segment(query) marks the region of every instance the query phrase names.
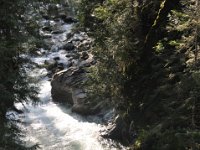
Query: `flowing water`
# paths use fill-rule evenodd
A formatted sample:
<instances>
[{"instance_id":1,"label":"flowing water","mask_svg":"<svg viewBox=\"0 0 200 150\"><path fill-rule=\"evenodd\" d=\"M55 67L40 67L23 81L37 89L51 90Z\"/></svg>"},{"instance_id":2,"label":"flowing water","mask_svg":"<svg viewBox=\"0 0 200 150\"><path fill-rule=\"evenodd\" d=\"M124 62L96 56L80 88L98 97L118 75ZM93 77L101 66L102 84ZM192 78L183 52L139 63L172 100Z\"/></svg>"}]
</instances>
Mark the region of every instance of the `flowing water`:
<instances>
[{"instance_id":1,"label":"flowing water","mask_svg":"<svg viewBox=\"0 0 200 150\"><path fill-rule=\"evenodd\" d=\"M85 118L74 113L72 113L70 107L62 106L53 102L51 98L51 89L50 80L48 76L47 77L48 72L45 68L36 66L40 65L44 65L46 61L52 60L53 58L58 57L60 58L60 63L67 64L69 60L64 56L68 53L66 51L57 49L66 39L66 35L70 32L73 25L71 24L63 24L63 22L58 22L50 21L49 23L58 26L59 30L63 30L63 33L56 34L54 35L50 33L45 33L41 31L41 35L50 34L52 37L46 40L48 42L52 44L51 50L40 49L38 52L41 55L33 56L25 56L30 58L35 65L27 67L27 71L29 75L38 79L38 84L40 88L39 97L40 101L39 105L35 106L30 104L26 104L25 107L20 104L16 104L16 108L17 107L24 110L24 114L20 119L24 122L21 126L27 136L22 140L25 140L27 145L31 146L36 143L40 144L40 148L44 150L110 150L125 149L114 142L110 140L103 139L100 135L100 130L105 129L104 125L100 124L101 119L95 116L91 117L93 121L89 121ZM40 21L42 26L47 23L47 20Z\"/></svg>"}]
</instances>

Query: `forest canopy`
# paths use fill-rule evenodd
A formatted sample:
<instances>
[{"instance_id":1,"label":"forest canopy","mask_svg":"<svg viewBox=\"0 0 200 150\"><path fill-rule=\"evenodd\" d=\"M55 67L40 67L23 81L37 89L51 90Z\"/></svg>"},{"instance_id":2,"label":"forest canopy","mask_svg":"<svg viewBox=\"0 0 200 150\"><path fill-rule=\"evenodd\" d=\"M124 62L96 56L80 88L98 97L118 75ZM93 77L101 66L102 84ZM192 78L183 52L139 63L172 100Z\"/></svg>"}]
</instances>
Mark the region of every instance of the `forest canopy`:
<instances>
[{"instance_id":1,"label":"forest canopy","mask_svg":"<svg viewBox=\"0 0 200 150\"><path fill-rule=\"evenodd\" d=\"M129 143L133 149L146 149L150 150L163 149L200 149L199 141L200 137L199 126L200 107L199 94L199 48L200 36L199 10L200 8L198 0L191 0L187 1L177 0L173 1L167 0L161 0L157 1L151 0L97 0L95 1L87 0L80 1L79 16L82 26L89 29L89 34L95 38L94 46L91 51L98 57L98 65L94 68L91 76L93 83L91 83L89 89L97 89L91 92L94 97L100 95L99 97L106 99L114 105L130 128L134 130L134 137L130 136L126 136L128 140L120 139L125 143Z\"/></svg>"}]
</instances>

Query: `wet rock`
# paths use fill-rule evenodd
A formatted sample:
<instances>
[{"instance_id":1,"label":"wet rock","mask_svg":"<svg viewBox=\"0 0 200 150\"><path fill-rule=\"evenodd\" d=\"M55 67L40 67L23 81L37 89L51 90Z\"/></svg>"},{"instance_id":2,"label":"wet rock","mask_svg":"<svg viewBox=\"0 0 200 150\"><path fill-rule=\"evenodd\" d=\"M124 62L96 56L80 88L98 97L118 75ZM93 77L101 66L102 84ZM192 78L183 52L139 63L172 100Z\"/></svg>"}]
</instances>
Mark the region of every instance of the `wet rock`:
<instances>
[{"instance_id":1,"label":"wet rock","mask_svg":"<svg viewBox=\"0 0 200 150\"><path fill-rule=\"evenodd\" d=\"M64 45L63 44L62 49L65 49L67 51L71 51L75 49L75 47L72 43L68 43Z\"/></svg>"},{"instance_id":2,"label":"wet rock","mask_svg":"<svg viewBox=\"0 0 200 150\"><path fill-rule=\"evenodd\" d=\"M93 61L92 60L91 65L95 65L97 62L94 58Z\"/></svg>"},{"instance_id":3,"label":"wet rock","mask_svg":"<svg viewBox=\"0 0 200 150\"><path fill-rule=\"evenodd\" d=\"M80 55L77 53L72 56L74 60L75 59L79 59Z\"/></svg>"},{"instance_id":4,"label":"wet rock","mask_svg":"<svg viewBox=\"0 0 200 150\"><path fill-rule=\"evenodd\" d=\"M51 19L50 18L49 15L43 14L42 17L43 18L47 20Z\"/></svg>"},{"instance_id":5,"label":"wet rock","mask_svg":"<svg viewBox=\"0 0 200 150\"><path fill-rule=\"evenodd\" d=\"M81 105L75 104L77 105L73 105L72 110L72 112L74 112L84 115L88 115L92 113L89 111L89 107L87 106Z\"/></svg>"},{"instance_id":6,"label":"wet rock","mask_svg":"<svg viewBox=\"0 0 200 150\"><path fill-rule=\"evenodd\" d=\"M52 38L52 35L50 34L45 34L41 36L44 38L48 38L46 39Z\"/></svg>"},{"instance_id":7,"label":"wet rock","mask_svg":"<svg viewBox=\"0 0 200 150\"><path fill-rule=\"evenodd\" d=\"M92 54L88 54L88 58L85 60L81 60L83 61L78 62L79 67L90 67L93 63L95 61Z\"/></svg>"},{"instance_id":8,"label":"wet rock","mask_svg":"<svg viewBox=\"0 0 200 150\"><path fill-rule=\"evenodd\" d=\"M75 56L74 55L76 54L72 53L68 53L64 56L68 58Z\"/></svg>"},{"instance_id":9,"label":"wet rock","mask_svg":"<svg viewBox=\"0 0 200 150\"><path fill-rule=\"evenodd\" d=\"M86 102L87 98L87 94L81 89L75 89L72 95L74 103L73 108L72 106L72 111L83 115L92 115L98 113L101 109L102 103L100 103L94 106L93 107L90 103Z\"/></svg>"},{"instance_id":10,"label":"wet rock","mask_svg":"<svg viewBox=\"0 0 200 150\"><path fill-rule=\"evenodd\" d=\"M87 40L85 40L82 42L77 46L79 51L85 51L89 50L90 46L91 43Z\"/></svg>"},{"instance_id":11,"label":"wet rock","mask_svg":"<svg viewBox=\"0 0 200 150\"><path fill-rule=\"evenodd\" d=\"M90 39L88 38L87 34L80 32L73 33L75 32L73 32L66 35L67 39L60 44L55 47L52 46L52 50L62 50L66 53L62 53L66 56L67 64L57 64L57 67L52 70L51 71L56 74L54 74L52 79L51 82L52 89L51 90L53 100L57 102L61 102L68 103L72 105L72 111L83 115L87 115L96 113L100 111L102 107L102 104L98 103L99 104L90 103L92 102L88 101L87 92L84 91L83 88L84 83L88 80L87 76L87 72L84 69L84 67L90 67L94 60L93 55L89 53L86 51L78 52L76 48L80 45L82 46L84 50L88 50L89 46L91 43ZM66 14L60 14L59 18L63 19L66 23L73 23L78 21L71 17L69 17L68 18ZM54 60L58 63L60 58L54 58ZM55 30L57 30L59 35L59 27L55 27ZM53 31L52 34L55 34L55 31Z\"/></svg>"},{"instance_id":12,"label":"wet rock","mask_svg":"<svg viewBox=\"0 0 200 150\"><path fill-rule=\"evenodd\" d=\"M74 87L75 89L78 85L79 87L83 81L84 82L86 78L86 76L85 72L80 69L75 67L72 67L70 68L59 72L54 75L52 81L51 80L52 89L51 91L53 100L58 101L60 100L58 99L60 94L62 95L62 101L68 102L72 104L73 103L72 96ZM68 96L70 95L71 97Z\"/></svg>"},{"instance_id":13,"label":"wet rock","mask_svg":"<svg viewBox=\"0 0 200 150\"><path fill-rule=\"evenodd\" d=\"M56 61L60 60L60 57L54 57L53 59Z\"/></svg>"},{"instance_id":14,"label":"wet rock","mask_svg":"<svg viewBox=\"0 0 200 150\"><path fill-rule=\"evenodd\" d=\"M83 104L85 105L77 104L75 105L73 105L72 110L74 112L78 113L82 115L92 115L97 114L100 110L100 109L96 107L92 107L88 105Z\"/></svg>"},{"instance_id":15,"label":"wet rock","mask_svg":"<svg viewBox=\"0 0 200 150\"><path fill-rule=\"evenodd\" d=\"M58 50L58 47L55 45L52 46L50 51L55 52L59 51Z\"/></svg>"},{"instance_id":16,"label":"wet rock","mask_svg":"<svg viewBox=\"0 0 200 150\"><path fill-rule=\"evenodd\" d=\"M90 108L86 105L85 104L85 98L87 97L85 92L81 89L77 88L78 89L74 89L72 95L73 100L74 104L72 108L72 111L77 112L83 114L87 114L89 109Z\"/></svg>"},{"instance_id":17,"label":"wet rock","mask_svg":"<svg viewBox=\"0 0 200 150\"><path fill-rule=\"evenodd\" d=\"M52 30L50 26L44 26L43 28L42 26L42 31L46 31L51 32Z\"/></svg>"},{"instance_id":18,"label":"wet rock","mask_svg":"<svg viewBox=\"0 0 200 150\"><path fill-rule=\"evenodd\" d=\"M86 40L86 38L78 34L75 34L73 38L72 37L72 41L77 41L84 42L82 41Z\"/></svg>"},{"instance_id":19,"label":"wet rock","mask_svg":"<svg viewBox=\"0 0 200 150\"><path fill-rule=\"evenodd\" d=\"M64 68L64 64L62 63L58 63L57 67L58 69L63 70Z\"/></svg>"},{"instance_id":20,"label":"wet rock","mask_svg":"<svg viewBox=\"0 0 200 150\"><path fill-rule=\"evenodd\" d=\"M68 58L72 56L72 54L66 54L66 55L64 56Z\"/></svg>"},{"instance_id":21,"label":"wet rock","mask_svg":"<svg viewBox=\"0 0 200 150\"><path fill-rule=\"evenodd\" d=\"M51 91L53 100L58 102L62 102L72 104L72 111L84 115L88 115L96 113L100 110L100 105L92 106L86 101L87 99L87 93L82 89L81 85L87 81L86 73L84 69L75 67L70 67L70 68L56 73L53 77L52 82L51 80L52 89Z\"/></svg>"},{"instance_id":22,"label":"wet rock","mask_svg":"<svg viewBox=\"0 0 200 150\"><path fill-rule=\"evenodd\" d=\"M127 135L129 135L129 127L123 119L123 118L118 115L118 117L117 115L114 121L114 123L110 124L107 129L107 132L102 135L105 138L109 138L114 140L118 140L122 142L122 143L126 143L128 142Z\"/></svg>"},{"instance_id":23,"label":"wet rock","mask_svg":"<svg viewBox=\"0 0 200 150\"><path fill-rule=\"evenodd\" d=\"M83 53L82 51L80 58L84 60L87 60L89 57L88 53L85 51Z\"/></svg>"},{"instance_id":24,"label":"wet rock","mask_svg":"<svg viewBox=\"0 0 200 150\"><path fill-rule=\"evenodd\" d=\"M74 34L70 32L70 34L69 32L66 36L67 40L68 40L73 37Z\"/></svg>"},{"instance_id":25,"label":"wet rock","mask_svg":"<svg viewBox=\"0 0 200 150\"><path fill-rule=\"evenodd\" d=\"M57 66L57 62L54 60L45 60L44 63L45 64L47 69L50 70L51 70Z\"/></svg>"},{"instance_id":26,"label":"wet rock","mask_svg":"<svg viewBox=\"0 0 200 150\"><path fill-rule=\"evenodd\" d=\"M51 34L61 34L65 31L61 30L54 30L56 31L52 31Z\"/></svg>"},{"instance_id":27,"label":"wet rock","mask_svg":"<svg viewBox=\"0 0 200 150\"><path fill-rule=\"evenodd\" d=\"M59 19L60 18L63 20L68 17L67 16L65 13L60 13L59 15Z\"/></svg>"},{"instance_id":28,"label":"wet rock","mask_svg":"<svg viewBox=\"0 0 200 150\"><path fill-rule=\"evenodd\" d=\"M91 67L91 64L89 63L87 63L82 66L83 67Z\"/></svg>"},{"instance_id":29,"label":"wet rock","mask_svg":"<svg viewBox=\"0 0 200 150\"><path fill-rule=\"evenodd\" d=\"M66 67L68 68L73 66L73 63L71 62L69 62Z\"/></svg>"},{"instance_id":30,"label":"wet rock","mask_svg":"<svg viewBox=\"0 0 200 150\"><path fill-rule=\"evenodd\" d=\"M78 20L72 17L65 17L67 18L63 18L63 21L68 24L77 23L78 21Z\"/></svg>"},{"instance_id":31,"label":"wet rock","mask_svg":"<svg viewBox=\"0 0 200 150\"><path fill-rule=\"evenodd\" d=\"M56 17L52 19L56 22L59 22L61 20L57 17Z\"/></svg>"}]
</instances>

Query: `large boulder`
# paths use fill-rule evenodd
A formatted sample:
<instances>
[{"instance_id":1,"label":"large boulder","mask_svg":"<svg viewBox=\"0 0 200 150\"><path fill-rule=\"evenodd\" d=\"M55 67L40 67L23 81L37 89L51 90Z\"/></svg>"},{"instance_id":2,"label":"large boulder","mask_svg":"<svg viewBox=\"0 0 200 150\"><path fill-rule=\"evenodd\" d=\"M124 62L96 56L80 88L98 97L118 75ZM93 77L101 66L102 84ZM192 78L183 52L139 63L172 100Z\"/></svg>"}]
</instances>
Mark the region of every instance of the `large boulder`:
<instances>
[{"instance_id":1,"label":"large boulder","mask_svg":"<svg viewBox=\"0 0 200 150\"><path fill-rule=\"evenodd\" d=\"M57 62L53 59L49 59L51 60L45 60L44 63L47 69L50 70L51 70L57 66Z\"/></svg>"},{"instance_id":2,"label":"large boulder","mask_svg":"<svg viewBox=\"0 0 200 150\"><path fill-rule=\"evenodd\" d=\"M68 24L77 23L78 21L78 20L72 17L65 17L67 18L62 18L64 22Z\"/></svg>"},{"instance_id":3,"label":"large boulder","mask_svg":"<svg viewBox=\"0 0 200 150\"><path fill-rule=\"evenodd\" d=\"M92 54L87 51L89 47L90 44L92 44L92 39L88 38L87 34L80 32L76 33L72 33L68 34L67 40L65 40L62 44L57 47L56 46L56 51L62 50L66 51L65 52L66 59L68 63L63 66L68 69L65 69L61 66L62 67L56 67L60 70L53 72L54 74L51 82L52 88L51 92L52 94L53 101L67 103L72 105L72 111L84 115L91 115L100 112L104 106L103 103L93 100L92 101L88 98L86 90L84 90L84 84L87 80L87 71L85 71L86 67L89 67L95 64L95 60ZM73 22L73 18L67 18L64 14L59 17L68 23ZM78 49L79 46L79 49L81 44L81 47L85 47L83 51ZM57 58L53 59L57 61ZM59 71L62 69L64 69L65 70Z\"/></svg>"},{"instance_id":4,"label":"large boulder","mask_svg":"<svg viewBox=\"0 0 200 150\"><path fill-rule=\"evenodd\" d=\"M52 82L51 80L52 89L51 91L53 100L57 102L61 102L71 104L72 106L72 111L84 115L90 115L96 113L101 110L100 109L101 105L99 104L98 104L95 106L94 106L87 102L87 94L83 89L81 86L86 81L87 81L86 73L83 69L76 67L71 67L67 69L56 73L53 77Z\"/></svg>"},{"instance_id":5,"label":"large boulder","mask_svg":"<svg viewBox=\"0 0 200 150\"><path fill-rule=\"evenodd\" d=\"M98 113L102 108L103 107L103 103L102 102L98 103L95 106L94 104L92 105L91 103L87 101L87 95L83 89L74 89L72 93L72 97L74 104L71 111L76 112L83 115L90 115Z\"/></svg>"},{"instance_id":6,"label":"large boulder","mask_svg":"<svg viewBox=\"0 0 200 150\"><path fill-rule=\"evenodd\" d=\"M74 67L70 67L70 68L63 70L54 74L52 81L51 80L52 89L51 91L53 100L58 101L68 102L72 104L73 104L72 97L72 90L75 88L85 80L86 80L86 76L84 71L81 69ZM61 93L62 97L64 94L64 98L63 96L62 99L59 98ZM69 96L70 94L70 98Z\"/></svg>"},{"instance_id":7,"label":"large boulder","mask_svg":"<svg viewBox=\"0 0 200 150\"><path fill-rule=\"evenodd\" d=\"M121 142L124 144L125 144L129 143L129 139L127 138L129 134L129 127L123 118L124 117L122 117L118 115L117 115L114 120L113 123L109 124L107 128L106 132L104 132L102 133L102 137L111 139L120 141Z\"/></svg>"},{"instance_id":8,"label":"large boulder","mask_svg":"<svg viewBox=\"0 0 200 150\"><path fill-rule=\"evenodd\" d=\"M67 51L72 51L76 48L75 47L73 43L67 43L60 48L63 49Z\"/></svg>"}]
</instances>

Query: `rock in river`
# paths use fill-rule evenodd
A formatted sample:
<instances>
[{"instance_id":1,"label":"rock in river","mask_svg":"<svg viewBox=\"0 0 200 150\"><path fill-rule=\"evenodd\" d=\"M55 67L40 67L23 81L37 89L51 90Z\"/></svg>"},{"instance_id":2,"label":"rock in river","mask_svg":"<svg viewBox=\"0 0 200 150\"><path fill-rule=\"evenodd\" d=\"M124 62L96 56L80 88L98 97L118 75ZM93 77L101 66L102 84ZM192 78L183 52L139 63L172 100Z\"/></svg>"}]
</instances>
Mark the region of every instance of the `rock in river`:
<instances>
[{"instance_id":1,"label":"rock in river","mask_svg":"<svg viewBox=\"0 0 200 150\"><path fill-rule=\"evenodd\" d=\"M83 69L76 67L71 67L67 69L56 73L56 75L55 73L51 82L52 89L51 91L53 100L58 102L69 103L67 104L72 104L72 111L79 113L83 115L87 115L96 113L99 109L99 106L91 106L86 102L87 98L87 94L83 89L81 86L85 81L87 81L86 73Z\"/></svg>"},{"instance_id":2,"label":"rock in river","mask_svg":"<svg viewBox=\"0 0 200 150\"><path fill-rule=\"evenodd\" d=\"M71 51L75 49L75 47L73 43L67 43L61 47L63 48L61 49L65 49L67 51Z\"/></svg>"}]
</instances>

